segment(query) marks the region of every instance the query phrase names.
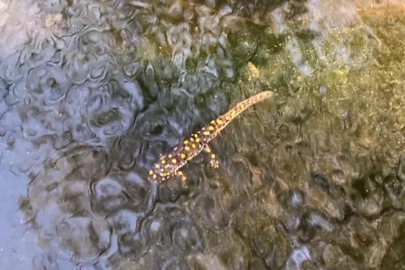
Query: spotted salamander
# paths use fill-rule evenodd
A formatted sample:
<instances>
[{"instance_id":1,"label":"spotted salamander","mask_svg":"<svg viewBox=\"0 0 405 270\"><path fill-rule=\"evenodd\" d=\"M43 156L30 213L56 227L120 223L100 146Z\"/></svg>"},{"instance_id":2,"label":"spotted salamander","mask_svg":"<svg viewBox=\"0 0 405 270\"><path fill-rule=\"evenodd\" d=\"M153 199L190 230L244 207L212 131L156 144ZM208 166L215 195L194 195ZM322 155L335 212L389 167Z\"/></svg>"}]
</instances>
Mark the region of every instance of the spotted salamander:
<instances>
[{"instance_id":1,"label":"spotted salamander","mask_svg":"<svg viewBox=\"0 0 405 270\"><path fill-rule=\"evenodd\" d=\"M214 153L213 154L208 144L208 143L216 137L232 120L248 108L257 103L272 96L272 91L264 91L239 103L225 114L220 116L216 119L211 121L210 124L204 127L196 133L192 134L179 145L175 147L166 155L160 155L159 161L156 162L149 171L148 180L154 182L160 183L174 176L179 176L184 182L187 178L180 169L189 161L197 155L203 150L210 154L211 159L210 163L212 167L217 168L219 164Z\"/></svg>"}]
</instances>

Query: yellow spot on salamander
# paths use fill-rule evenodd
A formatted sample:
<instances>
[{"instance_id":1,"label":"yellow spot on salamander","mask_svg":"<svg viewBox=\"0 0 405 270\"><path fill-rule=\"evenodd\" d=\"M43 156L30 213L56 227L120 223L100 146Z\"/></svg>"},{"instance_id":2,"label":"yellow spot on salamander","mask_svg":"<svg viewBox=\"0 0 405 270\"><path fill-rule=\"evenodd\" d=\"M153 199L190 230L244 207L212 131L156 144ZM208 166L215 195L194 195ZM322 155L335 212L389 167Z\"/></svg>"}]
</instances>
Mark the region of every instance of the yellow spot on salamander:
<instances>
[{"instance_id":1,"label":"yellow spot on salamander","mask_svg":"<svg viewBox=\"0 0 405 270\"><path fill-rule=\"evenodd\" d=\"M210 124L215 125L215 120L212 120L210 123Z\"/></svg>"},{"instance_id":2,"label":"yellow spot on salamander","mask_svg":"<svg viewBox=\"0 0 405 270\"><path fill-rule=\"evenodd\" d=\"M186 145L190 142L188 140L184 140L184 144Z\"/></svg>"},{"instance_id":3,"label":"yellow spot on salamander","mask_svg":"<svg viewBox=\"0 0 405 270\"><path fill-rule=\"evenodd\" d=\"M159 168L159 164L155 164L155 168L158 169Z\"/></svg>"},{"instance_id":4,"label":"yellow spot on salamander","mask_svg":"<svg viewBox=\"0 0 405 270\"><path fill-rule=\"evenodd\" d=\"M198 144L200 141L200 140L197 136L196 141Z\"/></svg>"},{"instance_id":5,"label":"yellow spot on salamander","mask_svg":"<svg viewBox=\"0 0 405 270\"><path fill-rule=\"evenodd\" d=\"M173 162L171 163L176 163L178 161L175 159L170 160Z\"/></svg>"},{"instance_id":6,"label":"yellow spot on salamander","mask_svg":"<svg viewBox=\"0 0 405 270\"><path fill-rule=\"evenodd\" d=\"M166 165L165 166L166 169L170 168L170 165L168 164Z\"/></svg>"},{"instance_id":7,"label":"yellow spot on salamander","mask_svg":"<svg viewBox=\"0 0 405 270\"><path fill-rule=\"evenodd\" d=\"M216 157L215 154L211 154L211 158L214 159Z\"/></svg>"},{"instance_id":8,"label":"yellow spot on salamander","mask_svg":"<svg viewBox=\"0 0 405 270\"><path fill-rule=\"evenodd\" d=\"M181 176L182 174L183 176L183 172L182 171L178 171L177 174Z\"/></svg>"},{"instance_id":9,"label":"yellow spot on salamander","mask_svg":"<svg viewBox=\"0 0 405 270\"><path fill-rule=\"evenodd\" d=\"M172 158L172 155L170 154L169 153L168 158Z\"/></svg>"},{"instance_id":10,"label":"yellow spot on salamander","mask_svg":"<svg viewBox=\"0 0 405 270\"><path fill-rule=\"evenodd\" d=\"M149 173L149 175L153 175L153 170L150 170Z\"/></svg>"},{"instance_id":11,"label":"yellow spot on salamander","mask_svg":"<svg viewBox=\"0 0 405 270\"><path fill-rule=\"evenodd\" d=\"M162 164L165 164L167 162L165 161L167 160L163 159L161 161Z\"/></svg>"},{"instance_id":12,"label":"yellow spot on salamander","mask_svg":"<svg viewBox=\"0 0 405 270\"><path fill-rule=\"evenodd\" d=\"M194 142L194 138L191 137L190 140L192 142Z\"/></svg>"},{"instance_id":13,"label":"yellow spot on salamander","mask_svg":"<svg viewBox=\"0 0 405 270\"><path fill-rule=\"evenodd\" d=\"M164 171L163 167L162 169L161 167L160 172L163 173Z\"/></svg>"},{"instance_id":14,"label":"yellow spot on salamander","mask_svg":"<svg viewBox=\"0 0 405 270\"><path fill-rule=\"evenodd\" d=\"M246 107L245 106L244 104L241 104L240 107L242 110Z\"/></svg>"},{"instance_id":15,"label":"yellow spot on salamander","mask_svg":"<svg viewBox=\"0 0 405 270\"><path fill-rule=\"evenodd\" d=\"M210 133L209 131L204 131L203 134L207 136L211 134Z\"/></svg>"},{"instance_id":16,"label":"yellow spot on salamander","mask_svg":"<svg viewBox=\"0 0 405 270\"><path fill-rule=\"evenodd\" d=\"M234 109L231 113L231 115L233 118L236 114L236 111Z\"/></svg>"},{"instance_id":17,"label":"yellow spot on salamander","mask_svg":"<svg viewBox=\"0 0 405 270\"><path fill-rule=\"evenodd\" d=\"M180 155L182 159L185 159L186 157L187 156L183 153Z\"/></svg>"},{"instance_id":18,"label":"yellow spot on salamander","mask_svg":"<svg viewBox=\"0 0 405 270\"><path fill-rule=\"evenodd\" d=\"M205 148L205 149L207 153L210 153L211 151L212 150L208 147Z\"/></svg>"},{"instance_id":19,"label":"yellow spot on salamander","mask_svg":"<svg viewBox=\"0 0 405 270\"><path fill-rule=\"evenodd\" d=\"M229 121L230 119L229 115L226 115L225 117L226 121Z\"/></svg>"},{"instance_id":20,"label":"yellow spot on salamander","mask_svg":"<svg viewBox=\"0 0 405 270\"><path fill-rule=\"evenodd\" d=\"M157 177L157 175L155 173L153 176L153 179L156 179Z\"/></svg>"},{"instance_id":21,"label":"yellow spot on salamander","mask_svg":"<svg viewBox=\"0 0 405 270\"><path fill-rule=\"evenodd\" d=\"M217 119L216 123L217 121L217 124L222 125L223 123L224 122L220 119Z\"/></svg>"},{"instance_id":22,"label":"yellow spot on salamander","mask_svg":"<svg viewBox=\"0 0 405 270\"><path fill-rule=\"evenodd\" d=\"M216 129L212 126L209 126L209 130L213 131L214 130Z\"/></svg>"},{"instance_id":23,"label":"yellow spot on salamander","mask_svg":"<svg viewBox=\"0 0 405 270\"><path fill-rule=\"evenodd\" d=\"M187 151L191 150L190 149L189 146L186 146L185 149Z\"/></svg>"},{"instance_id":24,"label":"yellow spot on salamander","mask_svg":"<svg viewBox=\"0 0 405 270\"><path fill-rule=\"evenodd\" d=\"M192 148L194 148L195 150L196 146L195 144L194 144L192 144Z\"/></svg>"}]
</instances>

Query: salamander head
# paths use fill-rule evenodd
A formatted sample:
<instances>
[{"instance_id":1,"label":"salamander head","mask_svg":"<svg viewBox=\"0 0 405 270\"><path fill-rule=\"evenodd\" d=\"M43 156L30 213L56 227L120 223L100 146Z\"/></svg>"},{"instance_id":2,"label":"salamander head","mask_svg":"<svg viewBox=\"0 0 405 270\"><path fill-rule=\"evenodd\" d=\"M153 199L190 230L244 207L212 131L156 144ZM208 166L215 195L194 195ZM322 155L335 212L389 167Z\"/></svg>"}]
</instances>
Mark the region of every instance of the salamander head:
<instances>
[{"instance_id":1,"label":"salamander head","mask_svg":"<svg viewBox=\"0 0 405 270\"><path fill-rule=\"evenodd\" d=\"M153 182L157 182L159 183L164 181L167 179L176 175L176 171L183 165L184 165L184 161L186 156L182 153L178 147L176 147L167 155L162 155L159 160L159 161L154 164L148 173L148 180Z\"/></svg>"},{"instance_id":2,"label":"salamander head","mask_svg":"<svg viewBox=\"0 0 405 270\"><path fill-rule=\"evenodd\" d=\"M176 164L172 162L168 162L167 158L166 160L161 158L158 162L155 163L149 171L148 174L148 180L150 181L159 183L164 181L168 178L172 176L175 169Z\"/></svg>"}]
</instances>

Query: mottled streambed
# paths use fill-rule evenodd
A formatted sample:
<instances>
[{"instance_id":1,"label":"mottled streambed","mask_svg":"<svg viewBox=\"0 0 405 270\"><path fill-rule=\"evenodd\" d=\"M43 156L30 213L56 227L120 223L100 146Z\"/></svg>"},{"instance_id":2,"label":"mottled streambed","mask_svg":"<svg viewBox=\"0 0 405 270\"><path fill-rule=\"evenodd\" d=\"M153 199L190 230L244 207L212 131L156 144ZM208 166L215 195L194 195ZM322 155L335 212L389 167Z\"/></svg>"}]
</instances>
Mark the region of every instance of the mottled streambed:
<instances>
[{"instance_id":1,"label":"mottled streambed","mask_svg":"<svg viewBox=\"0 0 405 270\"><path fill-rule=\"evenodd\" d=\"M29 0L0 0L0 192L0 269L146 269L258 269L405 269L405 38L405 9L400 1L332 1L153 0L149 1ZM192 133L242 100L267 89L275 92L272 98L254 106L230 124L210 146L220 161L220 169L210 168L208 155L202 153L183 168L189 181L170 180L158 186L147 182L147 172L156 160Z\"/></svg>"}]
</instances>

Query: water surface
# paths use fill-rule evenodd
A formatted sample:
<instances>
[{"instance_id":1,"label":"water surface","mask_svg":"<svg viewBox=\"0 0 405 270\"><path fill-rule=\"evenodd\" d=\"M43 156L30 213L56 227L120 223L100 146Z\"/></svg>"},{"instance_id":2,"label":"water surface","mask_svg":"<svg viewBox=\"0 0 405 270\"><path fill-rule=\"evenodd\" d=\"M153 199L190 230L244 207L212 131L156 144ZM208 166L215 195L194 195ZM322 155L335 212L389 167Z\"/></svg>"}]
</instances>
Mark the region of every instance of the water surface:
<instances>
[{"instance_id":1,"label":"water surface","mask_svg":"<svg viewBox=\"0 0 405 270\"><path fill-rule=\"evenodd\" d=\"M2 209L0 219L0 269L382 269L404 269L404 206L405 164L404 57L405 11L400 2L379 3L338 1L243 1L41 1L0 1L0 184ZM186 184L175 178L159 186L148 182L145 176L153 163L195 131L242 100L267 89L274 91L274 97L250 109L232 123L211 145L220 162L220 169L210 168L207 154L199 155L183 169L188 178Z\"/></svg>"}]
</instances>

